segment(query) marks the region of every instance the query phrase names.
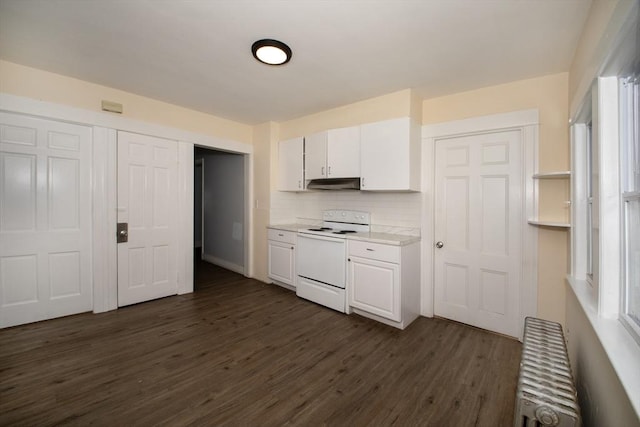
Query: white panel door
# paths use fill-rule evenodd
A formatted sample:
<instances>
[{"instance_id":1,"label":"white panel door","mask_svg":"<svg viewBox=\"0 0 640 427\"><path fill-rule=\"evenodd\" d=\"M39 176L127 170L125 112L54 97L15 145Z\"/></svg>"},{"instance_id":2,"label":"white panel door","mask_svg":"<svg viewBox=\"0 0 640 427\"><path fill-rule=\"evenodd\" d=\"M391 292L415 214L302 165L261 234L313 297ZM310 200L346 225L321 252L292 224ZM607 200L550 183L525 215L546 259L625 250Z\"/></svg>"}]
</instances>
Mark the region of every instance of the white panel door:
<instances>
[{"instance_id":1,"label":"white panel door","mask_svg":"<svg viewBox=\"0 0 640 427\"><path fill-rule=\"evenodd\" d=\"M91 129L87 127L0 112L0 326L4 327L48 319L92 310L91 233Z\"/></svg>"},{"instance_id":2,"label":"white panel door","mask_svg":"<svg viewBox=\"0 0 640 427\"><path fill-rule=\"evenodd\" d=\"M128 242L118 244L118 305L123 306L177 294L177 268L176 257L178 221L177 199L177 170L178 162L177 141L118 131L118 223L128 223Z\"/></svg>"},{"instance_id":3,"label":"white panel door","mask_svg":"<svg viewBox=\"0 0 640 427\"><path fill-rule=\"evenodd\" d=\"M435 257L434 310L437 315L503 334L517 336L520 322L519 295L521 279L521 234L523 226L521 184L521 131L502 131L493 133L441 140L436 142L435 199Z\"/></svg>"}]
</instances>

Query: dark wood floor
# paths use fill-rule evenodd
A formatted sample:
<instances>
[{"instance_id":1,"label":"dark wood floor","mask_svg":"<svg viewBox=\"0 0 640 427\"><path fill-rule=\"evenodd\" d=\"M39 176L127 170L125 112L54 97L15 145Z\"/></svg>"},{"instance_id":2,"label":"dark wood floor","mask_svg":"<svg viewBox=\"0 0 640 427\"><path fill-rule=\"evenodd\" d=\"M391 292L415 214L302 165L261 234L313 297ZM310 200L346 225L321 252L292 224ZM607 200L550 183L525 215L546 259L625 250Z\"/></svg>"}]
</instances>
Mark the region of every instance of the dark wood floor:
<instances>
[{"instance_id":1,"label":"dark wood floor","mask_svg":"<svg viewBox=\"0 0 640 427\"><path fill-rule=\"evenodd\" d=\"M297 298L294 293L211 266L197 275L198 285L195 294L171 297L96 315L90 313L0 330L0 425L217 425L270 426L292 425L409 426L510 426L512 422L521 345L516 341L445 320L420 318L403 332L356 315L347 316Z\"/></svg>"}]
</instances>

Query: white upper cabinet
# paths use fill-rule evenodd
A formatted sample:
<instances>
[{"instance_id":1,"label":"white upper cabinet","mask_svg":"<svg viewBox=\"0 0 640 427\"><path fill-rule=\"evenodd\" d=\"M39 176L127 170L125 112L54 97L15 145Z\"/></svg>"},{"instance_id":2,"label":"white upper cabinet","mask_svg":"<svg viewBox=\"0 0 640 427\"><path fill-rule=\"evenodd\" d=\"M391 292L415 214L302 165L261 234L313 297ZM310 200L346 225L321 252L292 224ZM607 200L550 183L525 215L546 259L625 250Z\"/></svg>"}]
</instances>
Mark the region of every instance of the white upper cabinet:
<instances>
[{"instance_id":1,"label":"white upper cabinet","mask_svg":"<svg viewBox=\"0 0 640 427\"><path fill-rule=\"evenodd\" d=\"M327 138L328 132L325 131L305 137L305 176L307 180L322 178L326 178L327 146Z\"/></svg>"},{"instance_id":2,"label":"white upper cabinet","mask_svg":"<svg viewBox=\"0 0 640 427\"><path fill-rule=\"evenodd\" d=\"M409 117L400 118L361 125L361 189L372 191L420 191L420 163L421 159L420 142L420 128L418 124L412 123Z\"/></svg>"},{"instance_id":3,"label":"white upper cabinet","mask_svg":"<svg viewBox=\"0 0 640 427\"><path fill-rule=\"evenodd\" d=\"M278 155L279 160L278 169L278 189L281 191L304 191L304 142L302 136L288 140L280 141Z\"/></svg>"},{"instance_id":4,"label":"white upper cabinet","mask_svg":"<svg viewBox=\"0 0 640 427\"><path fill-rule=\"evenodd\" d=\"M344 128L334 129L314 134L305 138L306 179L339 178L360 177L360 126Z\"/></svg>"}]
</instances>

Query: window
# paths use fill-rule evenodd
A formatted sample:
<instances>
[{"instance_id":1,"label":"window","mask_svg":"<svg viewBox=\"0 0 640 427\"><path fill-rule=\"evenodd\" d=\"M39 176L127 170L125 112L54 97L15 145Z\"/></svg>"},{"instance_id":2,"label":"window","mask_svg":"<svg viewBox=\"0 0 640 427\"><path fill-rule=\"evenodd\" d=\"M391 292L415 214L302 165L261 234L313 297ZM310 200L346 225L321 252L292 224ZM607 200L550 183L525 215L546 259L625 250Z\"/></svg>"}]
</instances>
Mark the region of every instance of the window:
<instances>
[{"instance_id":1,"label":"window","mask_svg":"<svg viewBox=\"0 0 640 427\"><path fill-rule=\"evenodd\" d=\"M623 275L621 295L621 304L620 317L622 321L632 332L636 338L640 340L640 79L637 74L620 80L620 126L621 148L620 164L621 168L622 212L622 223L623 227L622 246Z\"/></svg>"}]
</instances>

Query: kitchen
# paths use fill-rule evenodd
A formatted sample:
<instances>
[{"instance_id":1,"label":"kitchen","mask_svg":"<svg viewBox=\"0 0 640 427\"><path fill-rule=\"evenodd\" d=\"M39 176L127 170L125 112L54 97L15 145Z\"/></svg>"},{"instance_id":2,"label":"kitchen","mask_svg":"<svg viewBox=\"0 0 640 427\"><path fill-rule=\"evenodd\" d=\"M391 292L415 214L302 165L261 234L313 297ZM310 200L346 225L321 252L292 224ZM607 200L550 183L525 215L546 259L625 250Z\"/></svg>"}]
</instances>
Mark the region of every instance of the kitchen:
<instances>
[{"instance_id":1,"label":"kitchen","mask_svg":"<svg viewBox=\"0 0 640 427\"><path fill-rule=\"evenodd\" d=\"M93 110L100 99L123 99L128 118L151 122L157 121L158 112L164 118L161 124L216 136L215 141L241 141L251 146L253 192L251 196L251 245L253 249L248 275L267 282L267 227L272 224L283 223L301 218L320 222L322 211L330 209L354 210L371 213L373 224L410 229L420 228L426 214L422 207L424 201L420 193L310 192L305 194L285 193L277 191L278 142L321 131L402 117L414 117L422 126L474 117L537 108L540 116L540 158L547 170L564 170L568 164L567 127L569 104L566 94L570 87L575 91L569 75L565 72L521 79L513 82L489 84L484 87L452 95L423 99L411 90L389 91L378 97L326 109L319 113L279 122L270 122L249 126L195 112L187 114L180 109L134 95L119 92L30 67L3 61L0 65L3 83L2 91L14 95ZM564 276L566 269L567 235L561 232L545 229L540 231L539 244L538 296L539 316L562 321L565 316ZM68 93L86 93L91 99L68 100Z\"/></svg>"}]
</instances>

